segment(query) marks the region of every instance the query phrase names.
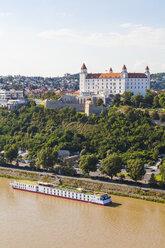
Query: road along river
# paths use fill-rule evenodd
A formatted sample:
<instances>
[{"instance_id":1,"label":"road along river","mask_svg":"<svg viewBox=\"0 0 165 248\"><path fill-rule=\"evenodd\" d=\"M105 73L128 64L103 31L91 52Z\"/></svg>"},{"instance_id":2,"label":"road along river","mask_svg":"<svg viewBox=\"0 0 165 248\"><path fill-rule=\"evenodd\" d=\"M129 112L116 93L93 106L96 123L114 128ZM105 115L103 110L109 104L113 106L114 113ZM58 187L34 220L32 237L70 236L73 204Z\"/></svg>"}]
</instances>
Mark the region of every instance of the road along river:
<instances>
[{"instance_id":1,"label":"road along river","mask_svg":"<svg viewBox=\"0 0 165 248\"><path fill-rule=\"evenodd\" d=\"M0 178L0 248L46 248L97 248L121 248L140 248L153 248L164 247L165 241L165 204L151 202L112 195L112 199L113 203L110 207L106 207L85 203L43 195L35 194L27 192L14 190L8 186L11 180Z\"/></svg>"}]
</instances>

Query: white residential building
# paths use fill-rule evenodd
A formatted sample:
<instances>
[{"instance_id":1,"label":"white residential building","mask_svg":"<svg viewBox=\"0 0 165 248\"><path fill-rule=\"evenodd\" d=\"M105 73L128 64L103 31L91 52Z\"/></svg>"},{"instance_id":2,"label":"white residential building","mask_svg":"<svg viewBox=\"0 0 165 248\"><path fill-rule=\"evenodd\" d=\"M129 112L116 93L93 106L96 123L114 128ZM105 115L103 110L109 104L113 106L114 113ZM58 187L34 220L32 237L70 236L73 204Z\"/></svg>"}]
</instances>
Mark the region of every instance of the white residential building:
<instances>
[{"instance_id":1,"label":"white residential building","mask_svg":"<svg viewBox=\"0 0 165 248\"><path fill-rule=\"evenodd\" d=\"M17 99L23 99L24 95L23 97L23 91L19 90L21 91L11 90L5 90L1 89L0 92L0 100L4 100Z\"/></svg>"},{"instance_id":2,"label":"white residential building","mask_svg":"<svg viewBox=\"0 0 165 248\"><path fill-rule=\"evenodd\" d=\"M80 94L85 96L86 95L103 95L107 96L111 94L118 94L116 93L123 94L125 90L126 91L132 91L135 96L138 92L144 96L145 95L145 91L146 89L150 89L150 73L149 68L147 65L144 73L131 73L127 72L127 69L125 65L122 67L122 71L119 73L114 73L112 69L113 68L110 68L109 73L92 73L88 74L87 69L87 68L84 63L81 68L80 79Z\"/></svg>"}]
</instances>

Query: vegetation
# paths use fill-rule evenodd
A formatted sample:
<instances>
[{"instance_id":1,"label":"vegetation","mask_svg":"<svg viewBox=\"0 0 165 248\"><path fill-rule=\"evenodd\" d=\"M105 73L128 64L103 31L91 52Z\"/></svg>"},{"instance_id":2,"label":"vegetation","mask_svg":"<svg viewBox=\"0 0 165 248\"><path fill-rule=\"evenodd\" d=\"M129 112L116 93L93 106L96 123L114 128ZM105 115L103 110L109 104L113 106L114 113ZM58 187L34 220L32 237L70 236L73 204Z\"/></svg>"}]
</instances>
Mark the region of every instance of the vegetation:
<instances>
[{"instance_id":1,"label":"vegetation","mask_svg":"<svg viewBox=\"0 0 165 248\"><path fill-rule=\"evenodd\" d=\"M149 186L152 187L156 187L157 185L157 181L155 176L152 172L149 182Z\"/></svg>"},{"instance_id":2,"label":"vegetation","mask_svg":"<svg viewBox=\"0 0 165 248\"><path fill-rule=\"evenodd\" d=\"M104 103L102 99L100 97L96 102L96 106L104 106Z\"/></svg>"},{"instance_id":3,"label":"vegetation","mask_svg":"<svg viewBox=\"0 0 165 248\"><path fill-rule=\"evenodd\" d=\"M96 165L98 161L97 157L95 156L97 155L93 155L93 154L91 155L83 155L79 164L79 168L81 169L84 174L89 173L91 171L96 171Z\"/></svg>"},{"instance_id":4,"label":"vegetation","mask_svg":"<svg viewBox=\"0 0 165 248\"><path fill-rule=\"evenodd\" d=\"M162 183L163 181L165 184L165 160L164 160L160 167L160 171Z\"/></svg>"},{"instance_id":5,"label":"vegetation","mask_svg":"<svg viewBox=\"0 0 165 248\"><path fill-rule=\"evenodd\" d=\"M46 170L50 170L54 169L60 173L70 173L72 176L75 172L71 165L67 165L53 166L59 162L57 158L57 150L69 150L71 154L77 152L83 155L80 163L80 167L84 173L88 173L96 168L97 159L103 159L102 164L104 173L112 177L120 172L121 164L128 165L130 159L135 162L139 159L146 163L151 164L155 162L159 153L164 153L165 147L165 139L164 126L156 126L152 121L147 111L138 110L130 106L123 106L123 113L117 107L110 107L107 112L99 116L93 115L89 117L80 113L76 113L75 108L51 109L46 109L42 106L37 105L32 101L25 106L20 107L18 110L8 111L0 108L0 151L4 150L5 158L10 162L17 158L18 153L18 149L23 151L28 150L32 169L36 168L36 166L40 166ZM127 104L132 103L132 92L126 92L123 99ZM134 98L134 104L139 105L139 100L141 97ZM153 97L148 93L148 103ZM139 180L140 176L135 176L133 180Z\"/></svg>"},{"instance_id":6,"label":"vegetation","mask_svg":"<svg viewBox=\"0 0 165 248\"><path fill-rule=\"evenodd\" d=\"M138 181L136 180L141 180L142 178L145 174L144 162L140 159L136 158L138 159L132 160L128 160L127 162L128 166L127 167L127 171L129 175L133 180Z\"/></svg>"},{"instance_id":7,"label":"vegetation","mask_svg":"<svg viewBox=\"0 0 165 248\"><path fill-rule=\"evenodd\" d=\"M50 91L48 92L43 93L41 98L44 100L44 99L53 100L57 100L62 96L57 94L56 94L53 92Z\"/></svg>"},{"instance_id":8,"label":"vegetation","mask_svg":"<svg viewBox=\"0 0 165 248\"><path fill-rule=\"evenodd\" d=\"M5 151L5 154L4 154L7 161L11 162L10 163L16 158L17 158L18 154L18 149L16 145L15 144L11 145L13 146L7 145L4 147Z\"/></svg>"},{"instance_id":9,"label":"vegetation","mask_svg":"<svg viewBox=\"0 0 165 248\"><path fill-rule=\"evenodd\" d=\"M151 79L155 81L152 81L151 84L151 89L158 90L160 90L165 89L165 80L164 76L165 78L165 73L158 73L154 74L151 74Z\"/></svg>"},{"instance_id":10,"label":"vegetation","mask_svg":"<svg viewBox=\"0 0 165 248\"><path fill-rule=\"evenodd\" d=\"M45 147L47 148L42 148L40 152L38 154L38 159L37 164L40 165L44 168L52 168L58 160L58 155L57 151L50 147Z\"/></svg>"},{"instance_id":11,"label":"vegetation","mask_svg":"<svg viewBox=\"0 0 165 248\"><path fill-rule=\"evenodd\" d=\"M113 154L108 156L104 159L102 161L103 173L105 173L109 176L111 177L112 180L113 176L115 176L121 171L122 165L122 160L119 155L118 155L114 153Z\"/></svg>"},{"instance_id":12,"label":"vegetation","mask_svg":"<svg viewBox=\"0 0 165 248\"><path fill-rule=\"evenodd\" d=\"M121 105L126 105L131 106L137 108L165 108L165 93L159 93L158 95L154 93L152 93L148 90L146 90L146 94L144 98L139 92L137 95L133 96L133 92L131 91L124 92L122 95L116 94L114 97L113 105L117 106L117 107Z\"/></svg>"}]
</instances>

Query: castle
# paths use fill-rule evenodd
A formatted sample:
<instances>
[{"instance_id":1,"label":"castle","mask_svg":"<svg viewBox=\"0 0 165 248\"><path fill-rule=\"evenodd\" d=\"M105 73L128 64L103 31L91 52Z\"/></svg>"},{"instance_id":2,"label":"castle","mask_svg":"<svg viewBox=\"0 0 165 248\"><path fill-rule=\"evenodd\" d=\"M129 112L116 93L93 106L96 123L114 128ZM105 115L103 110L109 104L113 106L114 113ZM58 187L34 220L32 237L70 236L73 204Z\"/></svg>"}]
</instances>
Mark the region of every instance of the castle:
<instances>
[{"instance_id":1,"label":"castle","mask_svg":"<svg viewBox=\"0 0 165 248\"><path fill-rule=\"evenodd\" d=\"M146 89L150 89L150 73L149 68L147 65L144 73L131 73L127 72L127 69L125 65L122 67L122 71L119 73L114 73L112 69L113 68L110 68L109 73L90 73L90 75L87 71L87 67L84 63L81 68L80 77L80 95L83 96L98 95L106 97L110 96L108 95L122 94L126 91L132 91L135 96L139 91L140 94L144 96L145 95L145 91Z\"/></svg>"}]
</instances>

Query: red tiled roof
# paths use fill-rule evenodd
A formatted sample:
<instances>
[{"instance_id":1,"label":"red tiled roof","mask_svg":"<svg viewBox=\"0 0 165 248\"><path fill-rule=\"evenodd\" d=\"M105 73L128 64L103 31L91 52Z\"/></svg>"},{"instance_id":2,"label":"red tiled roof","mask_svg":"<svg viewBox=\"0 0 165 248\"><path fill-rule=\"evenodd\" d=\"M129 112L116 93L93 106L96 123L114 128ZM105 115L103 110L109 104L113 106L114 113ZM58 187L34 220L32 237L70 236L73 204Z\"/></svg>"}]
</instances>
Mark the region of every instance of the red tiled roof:
<instances>
[{"instance_id":1,"label":"red tiled roof","mask_svg":"<svg viewBox=\"0 0 165 248\"><path fill-rule=\"evenodd\" d=\"M106 79L111 78L121 78L121 73L116 73L110 72L112 73L96 73L92 74L92 73L87 75L87 79L103 79L108 78ZM144 73L128 73L128 78L147 78L146 74Z\"/></svg>"},{"instance_id":2,"label":"red tiled roof","mask_svg":"<svg viewBox=\"0 0 165 248\"><path fill-rule=\"evenodd\" d=\"M96 79L99 78L97 79L108 78L121 78L121 73L97 73L93 74L89 74L87 75L87 79Z\"/></svg>"},{"instance_id":3,"label":"red tiled roof","mask_svg":"<svg viewBox=\"0 0 165 248\"><path fill-rule=\"evenodd\" d=\"M98 77L102 74L100 73L92 73L87 75L87 79L93 79L100 78Z\"/></svg>"},{"instance_id":4,"label":"red tiled roof","mask_svg":"<svg viewBox=\"0 0 165 248\"><path fill-rule=\"evenodd\" d=\"M146 66L145 70L149 70L149 68L150 67Z\"/></svg>"},{"instance_id":5,"label":"red tiled roof","mask_svg":"<svg viewBox=\"0 0 165 248\"><path fill-rule=\"evenodd\" d=\"M123 70L127 69L125 65L124 64L122 68Z\"/></svg>"},{"instance_id":6,"label":"red tiled roof","mask_svg":"<svg viewBox=\"0 0 165 248\"><path fill-rule=\"evenodd\" d=\"M146 74L144 73L128 73L128 78L147 78Z\"/></svg>"},{"instance_id":7,"label":"red tiled roof","mask_svg":"<svg viewBox=\"0 0 165 248\"><path fill-rule=\"evenodd\" d=\"M99 78L121 78L121 73L102 73Z\"/></svg>"}]
</instances>

